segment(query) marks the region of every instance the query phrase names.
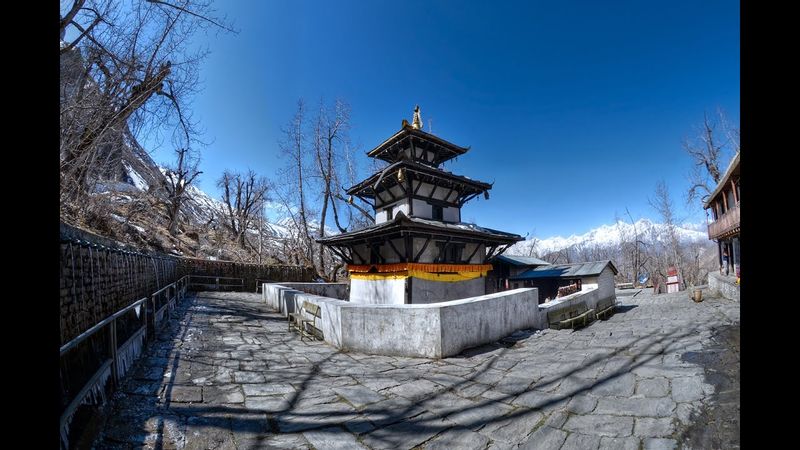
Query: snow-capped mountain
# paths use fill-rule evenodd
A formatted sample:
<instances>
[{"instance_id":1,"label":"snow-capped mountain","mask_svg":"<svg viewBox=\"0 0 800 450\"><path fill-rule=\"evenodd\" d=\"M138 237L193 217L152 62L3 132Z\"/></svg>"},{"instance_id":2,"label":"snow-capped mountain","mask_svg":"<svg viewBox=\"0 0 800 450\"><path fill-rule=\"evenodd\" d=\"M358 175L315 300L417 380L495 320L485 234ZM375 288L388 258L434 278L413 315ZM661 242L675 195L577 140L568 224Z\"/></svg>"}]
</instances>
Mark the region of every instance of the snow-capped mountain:
<instances>
[{"instance_id":1,"label":"snow-capped mountain","mask_svg":"<svg viewBox=\"0 0 800 450\"><path fill-rule=\"evenodd\" d=\"M533 237L512 246L506 253L511 255L515 254L524 255L530 254L531 246L535 245L537 254L545 254L578 245L604 247L618 244L622 241L631 241L636 234L643 240L661 240L667 231L666 225L653 222L645 217L632 224L621 221L615 224L602 225L581 235L572 235L568 237L555 236L544 239ZM675 227L675 232L681 242L701 242L709 240L705 224L695 224L687 223Z\"/></svg>"}]
</instances>

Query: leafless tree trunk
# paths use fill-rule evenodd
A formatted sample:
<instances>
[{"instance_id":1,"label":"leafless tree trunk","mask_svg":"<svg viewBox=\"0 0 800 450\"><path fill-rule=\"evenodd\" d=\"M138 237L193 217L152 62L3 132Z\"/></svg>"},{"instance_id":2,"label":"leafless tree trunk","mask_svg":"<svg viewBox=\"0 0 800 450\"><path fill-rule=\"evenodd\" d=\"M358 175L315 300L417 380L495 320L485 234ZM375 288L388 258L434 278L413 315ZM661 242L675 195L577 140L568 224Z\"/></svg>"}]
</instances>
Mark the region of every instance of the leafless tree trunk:
<instances>
[{"instance_id":1,"label":"leafless tree trunk","mask_svg":"<svg viewBox=\"0 0 800 450\"><path fill-rule=\"evenodd\" d=\"M208 52L192 49L189 44L191 37L197 32L212 26L229 29L215 18L209 2L201 0L135 1L130 4L106 0L76 0L72 2L62 2L61 27L61 137L60 141L62 200L76 204L91 190L93 175L100 171L108 153L107 149L133 122L137 131L148 130L164 130L180 142L179 147L189 147L196 139L197 133L189 112L184 106L196 89L198 64Z\"/></svg>"},{"instance_id":2,"label":"leafless tree trunk","mask_svg":"<svg viewBox=\"0 0 800 450\"><path fill-rule=\"evenodd\" d=\"M316 162L316 175L321 184L322 202L318 234L320 238L325 237L328 206L330 205L334 213L334 220L341 233L347 230L340 224L336 207L336 198L333 194L336 187L335 181L339 179L337 165L333 162L339 158L341 144L346 142L349 125L349 106L341 100L337 100L332 110L328 110L321 100L314 126L314 158ZM325 253L324 246L320 246L318 253L318 262L317 269L321 276L331 279L334 274L326 275Z\"/></svg>"},{"instance_id":3,"label":"leafless tree trunk","mask_svg":"<svg viewBox=\"0 0 800 450\"><path fill-rule=\"evenodd\" d=\"M732 126L722 111L718 110L716 118L709 119L708 115L704 114L703 124L694 139L684 139L683 146L694 162L694 166L689 175L690 185L687 197L687 202L691 203L698 199L705 201L720 180L726 167L724 165L730 157L732 152L738 153L740 149L739 132L738 127Z\"/></svg>"},{"instance_id":4,"label":"leafless tree trunk","mask_svg":"<svg viewBox=\"0 0 800 450\"><path fill-rule=\"evenodd\" d=\"M249 170L247 174L243 174L232 172L226 170L218 181L218 186L223 192L223 202L226 209L228 226L243 249L247 248L246 232L261 209L263 202L267 200L267 193L269 189L269 185L266 179L258 176L254 171Z\"/></svg>"},{"instance_id":5,"label":"leafless tree trunk","mask_svg":"<svg viewBox=\"0 0 800 450\"><path fill-rule=\"evenodd\" d=\"M186 196L186 192L189 187L202 172L198 170L199 164L199 157L195 154L190 153L188 148L175 149L177 157L177 161L175 165L166 169L165 183L167 210L168 226L169 234L176 237L180 218L180 212Z\"/></svg>"},{"instance_id":6,"label":"leafless tree trunk","mask_svg":"<svg viewBox=\"0 0 800 450\"><path fill-rule=\"evenodd\" d=\"M305 106L303 100L299 100L296 113L288 125L283 128L283 139L279 145L287 164L279 173L280 178L276 187L276 195L283 206L291 223L289 231L292 235L289 251L289 256L295 263L310 266L314 266L314 246L311 235L310 226L310 220L313 215L309 208L306 196L308 183L307 175L312 165L309 161L311 154L306 148L305 113Z\"/></svg>"},{"instance_id":7,"label":"leafless tree trunk","mask_svg":"<svg viewBox=\"0 0 800 450\"><path fill-rule=\"evenodd\" d=\"M660 180L657 184L655 190L654 197L648 200L649 204L654 208L659 215L664 226L664 231L661 236L666 257L663 261L663 266L658 270L665 280L666 276L662 271L669 266L675 266L681 274L683 264L680 244L676 230L676 220L673 203L669 193L668 187L664 181Z\"/></svg>"}]
</instances>

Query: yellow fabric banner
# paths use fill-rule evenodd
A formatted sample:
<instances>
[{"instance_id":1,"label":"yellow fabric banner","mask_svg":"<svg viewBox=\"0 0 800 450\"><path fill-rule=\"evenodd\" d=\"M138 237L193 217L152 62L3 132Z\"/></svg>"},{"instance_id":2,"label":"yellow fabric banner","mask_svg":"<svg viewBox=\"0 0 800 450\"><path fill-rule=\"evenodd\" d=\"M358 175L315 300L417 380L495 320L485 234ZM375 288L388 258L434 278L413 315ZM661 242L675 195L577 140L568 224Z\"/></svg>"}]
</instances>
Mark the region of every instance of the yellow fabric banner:
<instances>
[{"instance_id":1,"label":"yellow fabric banner","mask_svg":"<svg viewBox=\"0 0 800 450\"><path fill-rule=\"evenodd\" d=\"M486 276L486 272L467 272L445 273L435 273L412 270L408 271L410 276L432 281L449 282L457 282L464 281Z\"/></svg>"},{"instance_id":2,"label":"yellow fabric banner","mask_svg":"<svg viewBox=\"0 0 800 450\"><path fill-rule=\"evenodd\" d=\"M408 278L408 272L382 273L362 273L354 272L350 274L350 279L363 280L388 280L403 279Z\"/></svg>"},{"instance_id":3,"label":"yellow fabric banner","mask_svg":"<svg viewBox=\"0 0 800 450\"><path fill-rule=\"evenodd\" d=\"M409 271L417 271L433 273L445 272L449 273L472 272L479 272L483 274L492 269L492 264L444 264L422 263L395 263L391 264L348 265L348 271L352 273L364 273L369 272L374 268L378 273Z\"/></svg>"},{"instance_id":4,"label":"yellow fabric banner","mask_svg":"<svg viewBox=\"0 0 800 450\"><path fill-rule=\"evenodd\" d=\"M414 270L386 273L366 273L352 272L350 275L351 279L364 280L389 280L404 279L410 277L423 279L431 281L448 282L457 282L464 281L486 276L486 272L464 272L436 273Z\"/></svg>"}]
</instances>

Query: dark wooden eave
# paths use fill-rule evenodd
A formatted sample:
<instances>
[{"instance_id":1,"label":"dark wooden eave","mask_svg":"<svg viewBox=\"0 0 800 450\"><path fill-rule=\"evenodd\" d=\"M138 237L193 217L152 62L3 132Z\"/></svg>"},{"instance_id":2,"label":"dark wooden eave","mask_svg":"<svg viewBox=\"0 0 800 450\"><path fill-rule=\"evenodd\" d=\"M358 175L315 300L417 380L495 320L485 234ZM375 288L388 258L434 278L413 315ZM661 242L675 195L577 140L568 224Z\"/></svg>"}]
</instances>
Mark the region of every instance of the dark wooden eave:
<instances>
[{"instance_id":1,"label":"dark wooden eave","mask_svg":"<svg viewBox=\"0 0 800 450\"><path fill-rule=\"evenodd\" d=\"M347 190L347 195L355 195L362 199L369 198L375 199L376 195L390 190L394 185L399 185L403 191L402 197L409 197L430 200L419 196L417 192L406 192L408 184L399 182L397 178L397 171L402 168L404 172L404 176L411 180L422 181L441 188L457 192L458 196L453 204L460 207L467 201L492 188L492 184L470 179L411 161L403 160L392 164L363 181ZM372 206L378 206L379 202L375 202Z\"/></svg>"},{"instance_id":2,"label":"dark wooden eave","mask_svg":"<svg viewBox=\"0 0 800 450\"><path fill-rule=\"evenodd\" d=\"M435 155L431 161L426 160L421 162L431 165L437 166L446 161L455 157L462 155L468 151L470 147L462 147L440 138L434 135L412 127L411 125L407 125L382 143L367 153L367 156L377 158L392 163L396 162L406 157L402 152L412 144L416 148L421 149L425 152L431 152Z\"/></svg>"},{"instance_id":3,"label":"dark wooden eave","mask_svg":"<svg viewBox=\"0 0 800 450\"><path fill-rule=\"evenodd\" d=\"M511 244L525 239L519 235L481 227L473 224L459 223L446 223L414 217L409 217L399 211L397 215L393 220L359 230L331 236L316 240L316 242L326 245L353 245L368 242L381 241L411 234L422 236L432 236L436 238L457 238L462 242L483 243L488 245Z\"/></svg>"}]
</instances>

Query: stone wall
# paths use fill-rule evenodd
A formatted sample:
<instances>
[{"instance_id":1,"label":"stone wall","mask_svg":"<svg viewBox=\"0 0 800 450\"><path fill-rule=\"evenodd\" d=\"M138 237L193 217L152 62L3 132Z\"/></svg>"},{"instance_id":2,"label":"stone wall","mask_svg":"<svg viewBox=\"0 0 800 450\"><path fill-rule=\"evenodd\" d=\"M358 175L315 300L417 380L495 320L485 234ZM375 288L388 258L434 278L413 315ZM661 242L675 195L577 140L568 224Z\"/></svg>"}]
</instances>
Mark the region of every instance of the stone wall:
<instances>
[{"instance_id":1,"label":"stone wall","mask_svg":"<svg viewBox=\"0 0 800 450\"><path fill-rule=\"evenodd\" d=\"M177 280L178 259L169 256L137 252L121 244L63 224L61 228L60 259L60 329L62 345L110 315L137 300L148 296L162 287Z\"/></svg>"},{"instance_id":2,"label":"stone wall","mask_svg":"<svg viewBox=\"0 0 800 450\"><path fill-rule=\"evenodd\" d=\"M244 278L245 290L255 291L256 279L276 281L310 281L317 275L313 269L293 266L275 266L185 258L161 254L140 252L131 247L65 224L61 224L60 263L60 329L62 345L112 314L139 299L150 296L154 292L188 274Z\"/></svg>"},{"instance_id":3,"label":"stone wall","mask_svg":"<svg viewBox=\"0 0 800 450\"><path fill-rule=\"evenodd\" d=\"M250 263L210 260L195 258L178 258L178 271L179 277L186 275L194 275L237 278L243 278L245 291L256 292L257 285L266 282L288 281L299 282L309 282L318 277L314 268L280 265L263 265Z\"/></svg>"},{"instance_id":4,"label":"stone wall","mask_svg":"<svg viewBox=\"0 0 800 450\"><path fill-rule=\"evenodd\" d=\"M735 278L731 277L727 277L711 271L708 276L708 287L712 295L719 295L726 298L737 301L740 301L740 293L739 286L735 284Z\"/></svg>"}]
</instances>

